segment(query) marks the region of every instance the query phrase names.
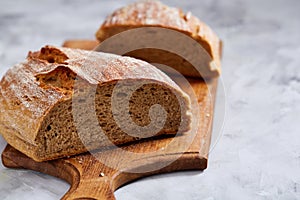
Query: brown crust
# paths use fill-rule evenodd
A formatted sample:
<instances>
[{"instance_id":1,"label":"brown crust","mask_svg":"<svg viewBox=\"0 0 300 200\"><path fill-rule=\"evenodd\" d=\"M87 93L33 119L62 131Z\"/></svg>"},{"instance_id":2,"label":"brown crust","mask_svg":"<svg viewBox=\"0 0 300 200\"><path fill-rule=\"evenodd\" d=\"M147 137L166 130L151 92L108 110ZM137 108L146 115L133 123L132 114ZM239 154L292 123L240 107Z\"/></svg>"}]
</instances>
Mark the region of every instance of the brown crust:
<instances>
[{"instance_id":1,"label":"brown crust","mask_svg":"<svg viewBox=\"0 0 300 200\"><path fill-rule=\"evenodd\" d=\"M181 9L169 7L158 1L148 0L134 3L130 5L120 8L107 17L105 21L101 26L96 33L96 38L101 42L115 34L109 31L115 27L123 28L123 30L140 27L162 27L179 31L195 39L207 51L214 61L217 68L212 70L212 73L208 75L214 77L219 75L221 70L220 68L221 62L220 63L222 47L221 40L217 36L211 29L211 28L189 12L185 14Z\"/></svg>"},{"instance_id":2,"label":"brown crust","mask_svg":"<svg viewBox=\"0 0 300 200\"><path fill-rule=\"evenodd\" d=\"M37 77L46 75L62 67L69 70L90 84L99 84L112 82L118 80L130 79L141 80L152 80L165 85L173 89L182 93L183 97L188 99L188 96L165 74L148 63L133 58L103 53L86 51L77 49L61 48L50 46L46 46L36 53L29 52L28 57L26 61L13 67L5 74L0 83L0 129L3 136L12 146L31 157L35 156L34 151L36 144L36 137L43 120L55 105L70 98L70 94L65 93L60 88L49 86L43 86Z\"/></svg>"}]
</instances>

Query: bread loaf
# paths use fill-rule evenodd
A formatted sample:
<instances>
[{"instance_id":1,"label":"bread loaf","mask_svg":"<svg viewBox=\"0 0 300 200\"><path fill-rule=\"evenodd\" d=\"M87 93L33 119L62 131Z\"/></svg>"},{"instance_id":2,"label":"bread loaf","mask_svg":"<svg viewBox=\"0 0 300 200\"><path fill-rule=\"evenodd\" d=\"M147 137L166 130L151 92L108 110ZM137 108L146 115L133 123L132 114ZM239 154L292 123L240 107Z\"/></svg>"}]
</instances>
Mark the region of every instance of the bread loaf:
<instances>
[{"instance_id":1,"label":"bread loaf","mask_svg":"<svg viewBox=\"0 0 300 200\"><path fill-rule=\"evenodd\" d=\"M30 52L26 61L15 66L6 72L0 83L0 132L9 144L18 150L37 161L44 161L77 154L106 146L111 142L116 145L138 140L144 137L143 128L148 126L153 120L157 122L163 121L161 112L151 114L152 106L159 105L166 111L165 120L158 132L149 133L155 135L183 133L190 129L191 118L189 97L165 74L148 63L133 58L104 53L85 51L83 50L46 46L37 52ZM125 99L128 94L129 115L133 122L141 128L129 126L124 129L117 123L116 116L119 115L119 122L126 121L125 116L121 111L126 104ZM141 85L130 94L130 86L137 83ZM120 103L113 106L113 95ZM93 107L85 103L89 101L94 102ZM100 126L105 136L99 134ZM127 131L132 131L135 135L129 135ZM95 118L98 126L95 126Z\"/></svg>"},{"instance_id":2,"label":"bread loaf","mask_svg":"<svg viewBox=\"0 0 300 200\"><path fill-rule=\"evenodd\" d=\"M151 63L151 62L164 64L172 67L177 70L182 74L186 76L208 78L217 77L220 73L220 63L222 47L222 42L211 29L211 28L194 16L189 12L185 14L180 9L169 7L158 1L152 0L147 0L145 1L140 1L124 7L117 10L107 17L104 23L100 27L96 33L96 38L101 42L121 32L131 29L145 27L159 27L174 30L182 33L192 38L200 44L208 54L193 55L193 57L199 57L200 60L206 60L208 55L210 57L208 62L202 63L201 66L193 66L187 59L166 50L148 48L135 50L124 55L126 55L141 59ZM190 48L187 49L183 44L180 50L183 51L185 50L192 54L194 50ZM178 39L174 39L173 43L177 43ZM165 38L169 38L167 34Z\"/></svg>"}]
</instances>

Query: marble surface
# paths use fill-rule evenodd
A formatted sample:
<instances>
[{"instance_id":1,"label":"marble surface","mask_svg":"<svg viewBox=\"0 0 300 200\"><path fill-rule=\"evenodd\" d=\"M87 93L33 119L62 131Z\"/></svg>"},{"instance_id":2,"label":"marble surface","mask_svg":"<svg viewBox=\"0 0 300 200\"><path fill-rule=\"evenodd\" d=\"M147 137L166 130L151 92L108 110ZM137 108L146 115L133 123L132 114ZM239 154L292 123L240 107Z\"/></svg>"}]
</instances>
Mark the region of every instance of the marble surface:
<instances>
[{"instance_id":1,"label":"marble surface","mask_svg":"<svg viewBox=\"0 0 300 200\"><path fill-rule=\"evenodd\" d=\"M300 0L194 0L188 1L170 0L164 2L170 5L182 7L185 11L190 10L213 28L224 41L223 78L226 97L219 95L218 104L222 104L226 99L226 115L221 137L211 152L208 169L203 172L181 172L163 175L159 175L146 178L121 188L115 193L117 198L125 200L152 199L185 199L189 200L242 199L300 199L300 138L299 134L300 104L300 21ZM96 30L107 14L131 1L115 1L51 0L44 1L24 0L10 1L0 0L0 75L2 76L9 67L23 60L29 50L35 50L46 44L60 45L67 38L93 38ZM15 170L7 169L0 165L0 199L6 200L17 199L59 199L69 188L68 184L58 179L39 173L23 170ZM5 141L0 137L0 151L6 145ZM223 122L220 112L216 117L219 124ZM219 134L214 131L214 135Z\"/></svg>"}]
</instances>

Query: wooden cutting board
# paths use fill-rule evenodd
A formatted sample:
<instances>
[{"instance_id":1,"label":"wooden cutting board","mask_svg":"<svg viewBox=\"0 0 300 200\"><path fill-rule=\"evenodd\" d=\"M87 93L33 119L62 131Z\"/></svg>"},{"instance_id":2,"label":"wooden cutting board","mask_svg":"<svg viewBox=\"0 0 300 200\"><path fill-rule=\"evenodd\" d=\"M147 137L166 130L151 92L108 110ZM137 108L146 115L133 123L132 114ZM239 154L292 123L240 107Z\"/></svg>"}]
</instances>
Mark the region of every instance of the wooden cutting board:
<instances>
[{"instance_id":1,"label":"wooden cutting board","mask_svg":"<svg viewBox=\"0 0 300 200\"><path fill-rule=\"evenodd\" d=\"M2 161L4 165L9 168L22 168L34 170L54 176L66 180L71 186L68 192L61 199L93 199L110 200L115 199L113 192L118 188L123 185L134 180L150 175L170 172L184 170L204 170L207 166L207 162L210 143L212 125L213 109L215 98L217 83L217 79L213 79L209 81L205 82L201 80L190 79L189 82L197 98L199 105L199 111L194 118L197 118L197 131L191 132L189 134L179 135L175 137L151 139L138 142L122 146L122 150L138 154L144 153L142 158L138 158L134 156L124 158L124 155L117 149L108 149L96 152L83 154L71 157L45 162L36 162L18 151L9 145L5 149L2 154ZM93 42L85 41L70 41L64 46L73 47L75 46L86 49L91 49ZM155 154L150 153L155 151L160 150L169 149ZM173 143L172 149L166 148ZM86 46L81 42L86 42L90 47ZM109 166L105 165L108 163L102 161L109 161ZM177 83L180 83L180 79L176 79ZM182 148L187 145L189 148Z\"/></svg>"}]
</instances>

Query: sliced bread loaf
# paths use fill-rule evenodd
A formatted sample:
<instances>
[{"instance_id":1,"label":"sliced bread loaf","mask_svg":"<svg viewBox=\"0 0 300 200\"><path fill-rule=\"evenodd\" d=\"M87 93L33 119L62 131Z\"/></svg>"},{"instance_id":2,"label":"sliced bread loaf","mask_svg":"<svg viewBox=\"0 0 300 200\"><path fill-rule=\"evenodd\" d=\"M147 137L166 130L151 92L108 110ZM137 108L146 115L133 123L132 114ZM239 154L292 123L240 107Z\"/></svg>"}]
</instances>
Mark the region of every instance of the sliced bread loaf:
<instances>
[{"instance_id":1,"label":"sliced bread loaf","mask_svg":"<svg viewBox=\"0 0 300 200\"><path fill-rule=\"evenodd\" d=\"M153 66L143 61L128 57L96 52L50 46L46 46L37 52L30 52L26 61L15 66L6 72L0 83L0 132L10 145L37 161L49 160L81 153L113 144L117 145L138 140L147 137L165 134L183 133L189 130L191 121L189 97L165 74Z\"/></svg>"},{"instance_id":2,"label":"sliced bread loaf","mask_svg":"<svg viewBox=\"0 0 300 200\"><path fill-rule=\"evenodd\" d=\"M127 30L144 27L159 27L174 30L184 34L195 40L207 52L206 54L202 53L194 55L195 53L195 48L186 46L185 41L183 41L179 48L180 51L188 51L187 54L199 58L199 66L195 66L186 59L173 52L168 52L169 49L154 49L146 46L144 49L138 49L124 54L150 62L164 64L174 68L184 75L194 77L210 78L217 77L220 73L220 63L222 48L222 42L211 29L211 28L190 13L183 13L181 9L169 7L158 1L151 0L137 2L121 8L117 10L107 17L104 23L100 27L96 33L96 38L101 42L117 34ZM182 37L177 37L172 41L174 46ZM135 42L139 42L139 38L135 37ZM166 34L165 39L171 36ZM158 38L161 43L163 39Z\"/></svg>"}]
</instances>

